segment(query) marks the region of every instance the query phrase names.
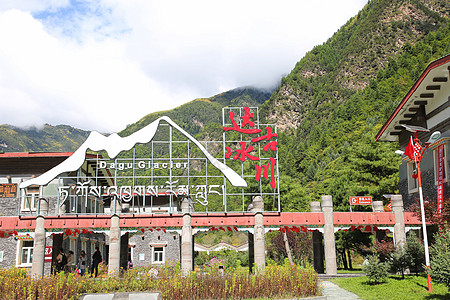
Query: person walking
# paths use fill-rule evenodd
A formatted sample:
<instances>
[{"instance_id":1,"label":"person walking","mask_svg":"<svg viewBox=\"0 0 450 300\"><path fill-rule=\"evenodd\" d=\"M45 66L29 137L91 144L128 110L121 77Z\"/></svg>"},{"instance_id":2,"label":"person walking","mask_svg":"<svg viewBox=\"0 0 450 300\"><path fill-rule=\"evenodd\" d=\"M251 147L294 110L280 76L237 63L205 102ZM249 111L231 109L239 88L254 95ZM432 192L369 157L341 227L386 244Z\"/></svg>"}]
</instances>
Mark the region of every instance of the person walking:
<instances>
[{"instance_id":1,"label":"person walking","mask_svg":"<svg viewBox=\"0 0 450 300\"><path fill-rule=\"evenodd\" d=\"M74 254L74 252L70 250L69 251L67 255L67 266L66 264L65 269L66 273L71 273L73 270Z\"/></svg>"},{"instance_id":2,"label":"person walking","mask_svg":"<svg viewBox=\"0 0 450 300\"><path fill-rule=\"evenodd\" d=\"M85 273L86 269L86 254L84 250L82 250L79 257L77 267L80 271L79 275L80 274L82 277Z\"/></svg>"},{"instance_id":3,"label":"person walking","mask_svg":"<svg viewBox=\"0 0 450 300\"><path fill-rule=\"evenodd\" d=\"M92 277L95 270L95 277L99 276L98 275L98 266L101 261L102 261L102 257L100 251L99 252L99 247L97 247L96 246L95 251L92 257L91 275L90 277Z\"/></svg>"},{"instance_id":4,"label":"person walking","mask_svg":"<svg viewBox=\"0 0 450 300\"><path fill-rule=\"evenodd\" d=\"M61 248L58 255L56 259L57 261L57 265L56 265L58 273L64 270L67 263L67 258L63 250L63 248Z\"/></svg>"}]
</instances>

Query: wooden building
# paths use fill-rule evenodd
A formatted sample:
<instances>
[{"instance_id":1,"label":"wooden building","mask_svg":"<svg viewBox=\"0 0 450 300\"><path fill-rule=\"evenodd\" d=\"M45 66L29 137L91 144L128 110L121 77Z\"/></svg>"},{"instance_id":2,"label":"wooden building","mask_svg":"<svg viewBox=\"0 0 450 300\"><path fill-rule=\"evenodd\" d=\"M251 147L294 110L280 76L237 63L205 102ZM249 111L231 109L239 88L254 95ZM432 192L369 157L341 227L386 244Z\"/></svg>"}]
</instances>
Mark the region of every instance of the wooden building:
<instances>
[{"instance_id":1,"label":"wooden building","mask_svg":"<svg viewBox=\"0 0 450 300\"><path fill-rule=\"evenodd\" d=\"M404 151L414 134L406 129L404 125L419 126L429 131L423 132L418 132L418 137L424 145L433 133L439 131L441 135L439 139L430 143L424 153L421 163L421 168L423 192L425 200L437 202L438 198L443 199L450 197L449 180L449 161L450 123L450 54L430 63L425 69L376 136L376 141L398 142L400 148ZM403 197L405 208L419 199L418 190L418 180L415 175L417 166L414 161L404 155L399 170L399 192Z\"/></svg>"}]
</instances>

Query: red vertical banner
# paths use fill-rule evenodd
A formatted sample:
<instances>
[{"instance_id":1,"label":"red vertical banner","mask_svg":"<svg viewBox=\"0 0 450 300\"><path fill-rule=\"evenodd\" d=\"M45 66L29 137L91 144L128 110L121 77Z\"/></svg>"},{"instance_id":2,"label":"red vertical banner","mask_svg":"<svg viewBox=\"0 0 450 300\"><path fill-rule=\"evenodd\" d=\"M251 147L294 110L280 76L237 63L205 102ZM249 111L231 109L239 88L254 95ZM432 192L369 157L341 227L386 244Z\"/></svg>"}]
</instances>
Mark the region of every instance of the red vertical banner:
<instances>
[{"instance_id":1,"label":"red vertical banner","mask_svg":"<svg viewBox=\"0 0 450 300\"><path fill-rule=\"evenodd\" d=\"M437 172L438 178L438 213L440 214L442 213L443 205L443 185L444 165L444 144L443 144L438 147L437 152L438 158L437 156L438 168Z\"/></svg>"}]
</instances>

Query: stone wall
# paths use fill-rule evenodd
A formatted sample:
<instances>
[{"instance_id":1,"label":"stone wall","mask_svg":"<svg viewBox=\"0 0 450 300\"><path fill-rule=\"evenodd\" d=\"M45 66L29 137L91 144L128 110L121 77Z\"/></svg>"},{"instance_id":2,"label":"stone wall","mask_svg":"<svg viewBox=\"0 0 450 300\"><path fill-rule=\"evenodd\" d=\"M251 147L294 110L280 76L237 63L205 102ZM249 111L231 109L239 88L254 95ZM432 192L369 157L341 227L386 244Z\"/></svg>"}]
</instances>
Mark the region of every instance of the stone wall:
<instances>
[{"instance_id":1,"label":"stone wall","mask_svg":"<svg viewBox=\"0 0 450 300\"><path fill-rule=\"evenodd\" d=\"M137 234L130 237L129 241L133 248L133 254L132 261L134 266L147 266L152 264L152 249L151 245L164 245L165 259L166 262L180 261L180 235L177 233L171 233L169 232L165 233L162 231L157 231L151 232L147 231L143 234Z\"/></svg>"},{"instance_id":2,"label":"stone wall","mask_svg":"<svg viewBox=\"0 0 450 300\"><path fill-rule=\"evenodd\" d=\"M0 198L0 216L17 216L19 209L19 203L18 198Z\"/></svg>"},{"instance_id":3,"label":"stone wall","mask_svg":"<svg viewBox=\"0 0 450 300\"><path fill-rule=\"evenodd\" d=\"M1 238L0 243L0 249L3 253L3 259L0 263L0 268L10 268L14 266L15 266L17 250L17 246L18 242L16 241L15 237L11 237L7 238Z\"/></svg>"}]
</instances>

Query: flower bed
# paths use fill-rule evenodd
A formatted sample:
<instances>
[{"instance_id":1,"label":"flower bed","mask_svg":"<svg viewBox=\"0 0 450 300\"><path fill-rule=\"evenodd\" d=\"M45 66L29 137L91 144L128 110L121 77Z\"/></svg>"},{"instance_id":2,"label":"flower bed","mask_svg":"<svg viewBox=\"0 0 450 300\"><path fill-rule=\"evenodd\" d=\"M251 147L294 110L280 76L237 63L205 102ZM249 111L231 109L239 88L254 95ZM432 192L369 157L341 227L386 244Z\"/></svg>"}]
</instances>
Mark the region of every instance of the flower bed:
<instances>
[{"instance_id":1,"label":"flower bed","mask_svg":"<svg viewBox=\"0 0 450 300\"><path fill-rule=\"evenodd\" d=\"M267 266L263 275L251 275L240 269L228 270L221 277L217 273L193 272L188 275L183 276L178 264L167 264L157 269L148 267L136 267L123 273L123 275L106 278L91 279L86 276L82 277L72 274L61 273L55 276L46 277L41 279L33 279L27 276L25 272L15 268L0 271L0 298L19 299L77 299L83 294L141 291L160 292L163 299L225 299L280 298L303 297L318 295L318 276L311 268L305 269L297 266L285 265L281 266L273 265Z\"/></svg>"}]
</instances>

